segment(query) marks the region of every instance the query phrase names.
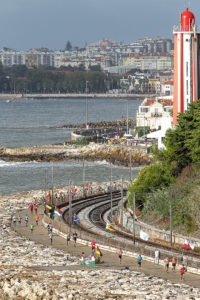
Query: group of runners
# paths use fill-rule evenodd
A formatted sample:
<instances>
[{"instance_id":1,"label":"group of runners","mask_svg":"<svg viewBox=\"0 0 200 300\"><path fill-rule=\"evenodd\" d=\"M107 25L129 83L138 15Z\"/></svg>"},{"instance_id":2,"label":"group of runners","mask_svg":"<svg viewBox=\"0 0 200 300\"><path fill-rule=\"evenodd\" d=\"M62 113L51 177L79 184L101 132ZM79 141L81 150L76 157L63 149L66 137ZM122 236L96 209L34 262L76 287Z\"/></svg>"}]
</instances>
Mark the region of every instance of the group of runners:
<instances>
[{"instance_id":1,"label":"group of runners","mask_svg":"<svg viewBox=\"0 0 200 300\"><path fill-rule=\"evenodd\" d=\"M186 271L186 267L182 264L180 268L180 275L182 281L184 279L184 275ZM166 273L167 272L169 271L169 267L170 261L169 257L166 257L164 260ZM172 271L175 271L176 267L176 257L173 257L171 261L172 267Z\"/></svg>"},{"instance_id":2,"label":"group of runners","mask_svg":"<svg viewBox=\"0 0 200 300\"><path fill-rule=\"evenodd\" d=\"M97 254L99 258L99 261L101 261L103 255L101 251L98 246L96 248L96 243L93 239L91 242L91 252L88 257L89 261L91 264L92 268L95 268L96 258L97 260ZM168 272L170 263L171 263L173 273L176 269L176 257L173 257L171 261L170 260L167 256L164 260L165 268L166 272ZM29 208L32 215L34 211L35 213L35 222L36 226L38 225L39 221L39 217L37 213L38 209L38 207L37 203L30 203ZM68 246L72 238L73 243L74 247L76 247L77 237L78 236L76 232L73 233L68 233L67 236L67 244ZM18 216L15 215L14 214L12 218L13 226L16 226L17 222L20 224L22 223L22 218L19 214ZM49 223L47 227L51 246L53 242L53 228L51 224L50 225ZM184 275L186 271L186 267L183 265L181 265L180 270L180 277L182 281L184 279ZM81 257L81 263L83 268L85 267L85 263L87 257L84 252L82 252ZM122 263L122 259L123 253L122 249L118 249L118 256L120 264ZM142 256L139 254L137 258L137 263L139 268L141 268L142 262ZM155 263L159 264L159 251L155 251ZM26 214L24 218L26 228L28 226L29 220L29 216ZM31 233L32 233L34 229L34 225L32 222L29 226L30 226Z\"/></svg>"}]
</instances>

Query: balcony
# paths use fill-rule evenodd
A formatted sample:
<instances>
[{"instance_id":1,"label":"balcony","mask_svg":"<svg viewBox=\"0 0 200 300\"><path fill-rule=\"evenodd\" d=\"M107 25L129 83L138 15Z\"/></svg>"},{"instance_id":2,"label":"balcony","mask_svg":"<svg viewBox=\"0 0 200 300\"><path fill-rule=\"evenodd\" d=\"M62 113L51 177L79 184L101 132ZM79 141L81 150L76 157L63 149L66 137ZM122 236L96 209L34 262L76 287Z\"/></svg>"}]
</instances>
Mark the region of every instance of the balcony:
<instances>
[{"instance_id":1,"label":"balcony","mask_svg":"<svg viewBox=\"0 0 200 300\"><path fill-rule=\"evenodd\" d=\"M151 117L153 118L162 117L162 113L151 113Z\"/></svg>"}]
</instances>

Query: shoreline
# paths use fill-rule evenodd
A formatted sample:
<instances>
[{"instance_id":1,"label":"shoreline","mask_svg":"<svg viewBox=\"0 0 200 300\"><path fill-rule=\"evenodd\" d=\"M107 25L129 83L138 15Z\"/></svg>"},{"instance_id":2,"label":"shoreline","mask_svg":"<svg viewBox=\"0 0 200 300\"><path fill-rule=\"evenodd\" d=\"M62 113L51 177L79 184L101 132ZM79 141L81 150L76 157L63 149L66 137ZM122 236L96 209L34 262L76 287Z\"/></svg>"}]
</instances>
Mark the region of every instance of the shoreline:
<instances>
[{"instance_id":1,"label":"shoreline","mask_svg":"<svg viewBox=\"0 0 200 300\"><path fill-rule=\"evenodd\" d=\"M44 98L42 99L49 98L61 98L59 99L66 98L71 98L75 99L79 98L79 99L83 98L84 99L86 98L91 99L95 98L100 99L108 98L113 99L122 99L126 98L134 100L147 98L150 97L154 97L157 95L153 94L126 94L124 93L120 94L116 94L98 93L100 94L92 93L88 94L78 93L72 93L58 94L60 93L52 94L34 94L9 94L4 93L0 94L0 100L7 99L8 99L12 100L26 98L24 99L40 98Z\"/></svg>"}]
</instances>

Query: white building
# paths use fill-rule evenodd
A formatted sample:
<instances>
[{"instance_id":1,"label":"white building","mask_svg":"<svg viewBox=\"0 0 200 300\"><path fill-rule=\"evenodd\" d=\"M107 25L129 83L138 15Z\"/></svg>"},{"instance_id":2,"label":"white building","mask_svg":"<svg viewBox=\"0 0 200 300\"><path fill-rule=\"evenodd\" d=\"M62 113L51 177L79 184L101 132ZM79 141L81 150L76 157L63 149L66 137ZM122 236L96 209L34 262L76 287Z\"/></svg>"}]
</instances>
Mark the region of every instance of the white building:
<instances>
[{"instance_id":1,"label":"white building","mask_svg":"<svg viewBox=\"0 0 200 300\"><path fill-rule=\"evenodd\" d=\"M157 130L161 128L163 118L171 118L171 122L172 121L172 117L170 115L171 109L172 111L173 105L172 96L170 97L157 97L152 99L146 98L144 100L140 106L139 107L136 118L136 126L139 127L150 127L150 130Z\"/></svg>"}]
</instances>

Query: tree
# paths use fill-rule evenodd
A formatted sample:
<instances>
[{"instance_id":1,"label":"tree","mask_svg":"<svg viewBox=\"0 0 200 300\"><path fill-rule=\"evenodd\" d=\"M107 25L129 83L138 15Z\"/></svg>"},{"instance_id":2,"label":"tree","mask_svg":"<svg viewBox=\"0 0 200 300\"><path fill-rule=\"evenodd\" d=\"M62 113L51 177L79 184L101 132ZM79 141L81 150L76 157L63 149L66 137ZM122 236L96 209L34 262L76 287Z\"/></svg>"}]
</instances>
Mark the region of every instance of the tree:
<instances>
[{"instance_id":1,"label":"tree","mask_svg":"<svg viewBox=\"0 0 200 300\"><path fill-rule=\"evenodd\" d=\"M72 45L70 41L68 40L66 44L65 49L67 51L71 51L72 49Z\"/></svg>"},{"instance_id":2,"label":"tree","mask_svg":"<svg viewBox=\"0 0 200 300\"><path fill-rule=\"evenodd\" d=\"M191 163L193 163L197 166L200 166L200 100L196 101L197 102L192 102L189 106L188 110L184 113L180 113L178 117L178 123L175 128L176 129L171 129L167 131L166 136L164 143L166 147L166 150L162 151L161 156L169 162L176 161L178 168L178 172L180 173L182 169Z\"/></svg>"}]
</instances>

